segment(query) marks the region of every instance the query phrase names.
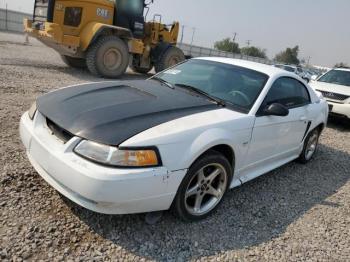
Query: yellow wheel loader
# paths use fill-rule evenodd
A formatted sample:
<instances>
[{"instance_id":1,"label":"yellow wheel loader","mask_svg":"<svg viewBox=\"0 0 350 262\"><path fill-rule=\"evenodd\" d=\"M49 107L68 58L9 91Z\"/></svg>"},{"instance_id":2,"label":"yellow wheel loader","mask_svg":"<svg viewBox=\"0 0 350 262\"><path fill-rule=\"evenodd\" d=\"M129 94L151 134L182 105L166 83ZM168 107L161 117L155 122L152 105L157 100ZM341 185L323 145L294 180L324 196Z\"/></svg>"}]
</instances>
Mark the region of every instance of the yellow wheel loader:
<instances>
[{"instance_id":1,"label":"yellow wheel loader","mask_svg":"<svg viewBox=\"0 0 350 262\"><path fill-rule=\"evenodd\" d=\"M72 67L87 67L92 74L109 78L116 78L124 74L129 64L135 72L148 73L154 67L157 73L185 59L183 51L176 47L179 30L179 23L175 22L171 25L163 25L161 15L156 15L151 22L145 22L144 14L149 12L148 5L154 1L147 2L143 0L35 0L33 20L24 19L25 32L41 41L58 52L66 64Z\"/></svg>"}]
</instances>

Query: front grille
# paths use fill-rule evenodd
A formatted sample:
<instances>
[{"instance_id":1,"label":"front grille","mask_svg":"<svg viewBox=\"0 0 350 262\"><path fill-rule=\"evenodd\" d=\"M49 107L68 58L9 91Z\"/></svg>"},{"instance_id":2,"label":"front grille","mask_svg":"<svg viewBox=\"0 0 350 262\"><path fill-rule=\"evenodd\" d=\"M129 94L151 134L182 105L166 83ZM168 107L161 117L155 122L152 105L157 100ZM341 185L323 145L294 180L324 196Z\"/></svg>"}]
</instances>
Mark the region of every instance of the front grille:
<instances>
[{"instance_id":1,"label":"front grille","mask_svg":"<svg viewBox=\"0 0 350 262\"><path fill-rule=\"evenodd\" d=\"M324 97L327 98L334 100L341 101L343 101L349 98L350 96L340 94L332 92L330 92L318 90L317 91L321 92Z\"/></svg>"},{"instance_id":2,"label":"front grille","mask_svg":"<svg viewBox=\"0 0 350 262\"><path fill-rule=\"evenodd\" d=\"M46 122L48 127L51 131L53 135L54 135L59 139L65 143L69 141L70 139L74 137L74 135L73 135L64 129L60 127L52 121L50 119L46 118Z\"/></svg>"},{"instance_id":3,"label":"front grille","mask_svg":"<svg viewBox=\"0 0 350 262\"><path fill-rule=\"evenodd\" d=\"M35 0L33 18L33 28L38 29L43 29L44 23L47 22L53 22L53 16L55 0Z\"/></svg>"}]
</instances>

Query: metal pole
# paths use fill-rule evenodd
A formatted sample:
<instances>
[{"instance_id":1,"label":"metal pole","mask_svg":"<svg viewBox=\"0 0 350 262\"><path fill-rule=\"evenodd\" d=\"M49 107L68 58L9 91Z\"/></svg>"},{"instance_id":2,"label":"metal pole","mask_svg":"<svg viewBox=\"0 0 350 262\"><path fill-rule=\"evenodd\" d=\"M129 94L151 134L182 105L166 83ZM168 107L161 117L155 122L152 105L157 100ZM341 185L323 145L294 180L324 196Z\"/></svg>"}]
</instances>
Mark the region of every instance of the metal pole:
<instances>
[{"instance_id":1,"label":"metal pole","mask_svg":"<svg viewBox=\"0 0 350 262\"><path fill-rule=\"evenodd\" d=\"M183 43L184 33L184 27L186 26L182 25L182 28L181 39L180 43L182 44Z\"/></svg>"},{"instance_id":2,"label":"metal pole","mask_svg":"<svg viewBox=\"0 0 350 262\"><path fill-rule=\"evenodd\" d=\"M235 45L234 46L237 34L235 31L234 35L233 39L232 52L233 53L234 53Z\"/></svg>"},{"instance_id":3,"label":"metal pole","mask_svg":"<svg viewBox=\"0 0 350 262\"><path fill-rule=\"evenodd\" d=\"M237 34L236 32L234 33L233 42L235 42Z\"/></svg>"},{"instance_id":4,"label":"metal pole","mask_svg":"<svg viewBox=\"0 0 350 262\"><path fill-rule=\"evenodd\" d=\"M310 64L311 56L308 56L307 65L307 67L310 67Z\"/></svg>"},{"instance_id":5,"label":"metal pole","mask_svg":"<svg viewBox=\"0 0 350 262\"><path fill-rule=\"evenodd\" d=\"M194 39L194 35L195 35L196 28L193 28L192 40L191 41L190 54L192 51L193 43Z\"/></svg>"},{"instance_id":6,"label":"metal pole","mask_svg":"<svg viewBox=\"0 0 350 262\"><path fill-rule=\"evenodd\" d=\"M5 13L5 27L7 31L8 29L8 5L6 2Z\"/></svg>"},{"instance_id":7,"label":"metal pole","mask_svg":"<svg viewBox=\"0 0 350 262\"><path fill-rule=\"evenodd\" d=\"M191 41L191 47L193 45L194 37L196 29L197 28L193 28L192 40Z\"/></svg>"}]
</instances>

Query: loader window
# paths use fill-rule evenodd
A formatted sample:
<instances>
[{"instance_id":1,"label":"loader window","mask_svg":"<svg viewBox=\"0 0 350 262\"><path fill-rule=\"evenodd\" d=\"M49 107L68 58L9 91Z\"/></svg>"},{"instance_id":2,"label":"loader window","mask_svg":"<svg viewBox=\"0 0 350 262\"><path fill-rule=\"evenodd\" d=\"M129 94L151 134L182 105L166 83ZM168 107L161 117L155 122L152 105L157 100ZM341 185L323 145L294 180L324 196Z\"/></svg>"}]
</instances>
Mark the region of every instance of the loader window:
<instances>
[{"instance_id":1,"label":"loader window","mask_svg":"<svg viewBox=\"0 0 350 262\"><path fill-rule=\"evenodd\" d=\"M117 5L117 9L118 9L123 13L129 14L133 16L143 16L144 4L143 0L118 0L116 1Z\"/></svg>"},{"instance_id":2,"label":"loader window","mask_svg":"<svg viewBox=\"0 0 350 262\"><path fill-rule=\"evenodd\" d=\"M144 18L143 14L144 6L144 0L116 0L116 11L114 17L114 25L129 29L133 33L133 37L141 39L144 35Z\"/></svg>"}]
</instances>

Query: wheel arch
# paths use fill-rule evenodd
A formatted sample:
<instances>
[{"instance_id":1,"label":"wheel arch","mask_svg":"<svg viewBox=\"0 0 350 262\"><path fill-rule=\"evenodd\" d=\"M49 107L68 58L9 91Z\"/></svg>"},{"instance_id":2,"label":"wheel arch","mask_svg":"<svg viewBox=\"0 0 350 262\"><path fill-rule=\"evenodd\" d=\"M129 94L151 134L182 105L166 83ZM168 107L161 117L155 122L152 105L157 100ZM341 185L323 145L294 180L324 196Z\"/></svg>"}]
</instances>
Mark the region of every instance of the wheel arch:
<instances>
[{"instance_id":1,"label":"wheel arch","mask_svg":"<svg viewBox=\"0 0 350 262\"><path fill-rule=\"evenodd\" d=\"M323 123L318 124L314 129L319 129L320 133L324 130L326 126L325 123L321 122Z\"/></svg>"},{"instance_id":2,"label":"wheel arch","mask_svg":"<svg viewBox=\"0 0 350 262\"><path fill-rule=\"evenodd\" d=\"M216 128L212 129L206 131L194 140L190 147L190 154L192 157L187 162L187 167L189 167L197 160L202 156L212 150L222 154L229 162L234 172L236 160L236 152L233 143L231 139L230 133L229 133L223 129Z\"/></svg>"},{"instance_id":3,"label":"wheel arch","mask_svg":"<svg viewBox=\"0 0 350 262\"><path fill-rule=\"evenodd\" d=\"M201 154L195 161L204 155L212 151L213 151L217 152L221 154L227 159L230 164L232 168L234 168L235 160L235 153L233 149L230 145L226 144L220 144L213 146Z\"/></svg>"}]
</instances>

